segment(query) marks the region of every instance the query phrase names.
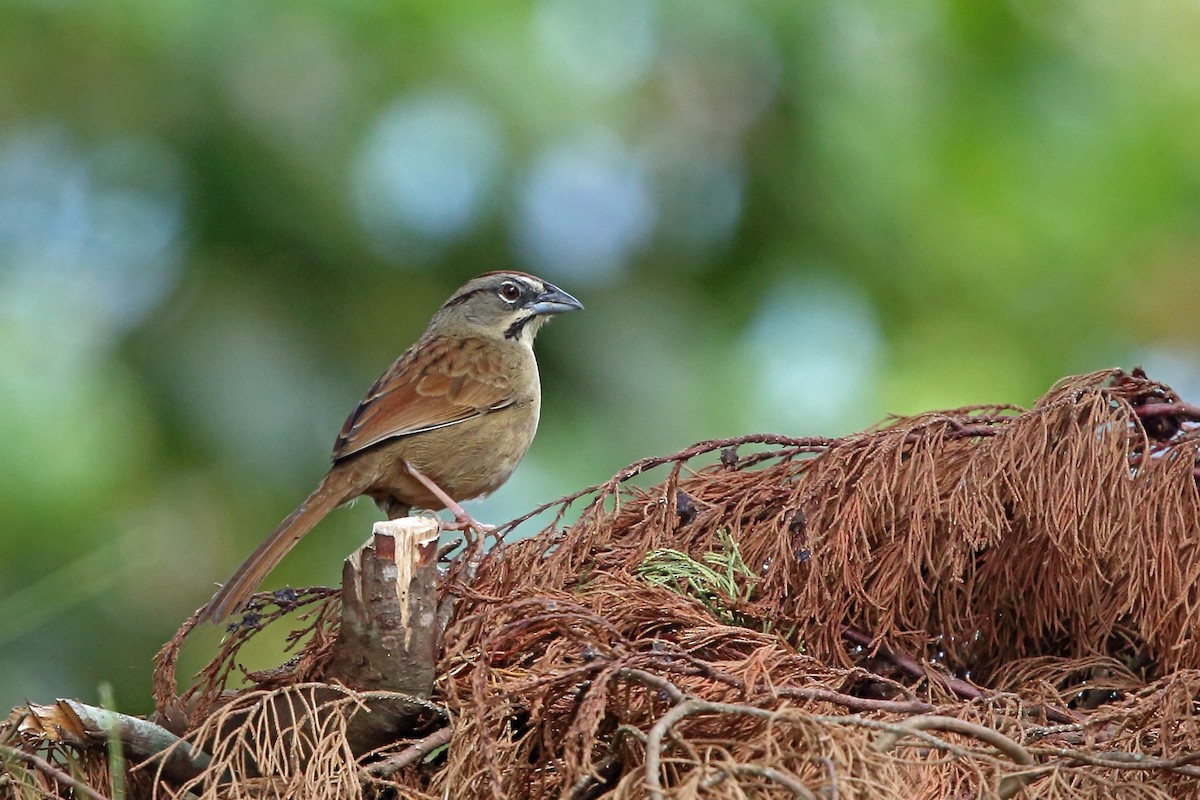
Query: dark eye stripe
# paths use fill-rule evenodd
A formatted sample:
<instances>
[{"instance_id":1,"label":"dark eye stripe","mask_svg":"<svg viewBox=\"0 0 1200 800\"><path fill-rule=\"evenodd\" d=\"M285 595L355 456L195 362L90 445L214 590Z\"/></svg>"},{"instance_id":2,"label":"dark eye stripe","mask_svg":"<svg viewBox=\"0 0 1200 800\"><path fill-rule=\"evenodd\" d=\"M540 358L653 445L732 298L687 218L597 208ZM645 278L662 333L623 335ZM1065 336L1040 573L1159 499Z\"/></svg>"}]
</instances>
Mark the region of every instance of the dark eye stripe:
<instances>
[{"instance_id":1,"label":"dark eye stripe","mask_svg":"<svg viewBox=\"0 0 1200 800\"><path fill-rule=\"evenodd\" d=\"M447 308L463 304L475 295L488 290L485 288L477 288L463 293L451 298L443 304L443 308Z\"/></svg>"},{"instance_id":2,"label":"dark eye stripe","mask_svg":"<svg viewBox=\"0 0 1200 800\"><path fill-rule=\"evenodd\" d=\"M500 291L494 286L478 286L453 297L443 304L443 309L463 304L475 295L485 292L494 292L503 297L501 288ZM523 278L513 277L508 279L503 283L515 286L522 296L527 291L536 293L539 289L533 284L526 282ZM520 294L510 302L515 302L520 298ZM487 273L489 275L502 273Z\"/></svg>"}]
</instances>

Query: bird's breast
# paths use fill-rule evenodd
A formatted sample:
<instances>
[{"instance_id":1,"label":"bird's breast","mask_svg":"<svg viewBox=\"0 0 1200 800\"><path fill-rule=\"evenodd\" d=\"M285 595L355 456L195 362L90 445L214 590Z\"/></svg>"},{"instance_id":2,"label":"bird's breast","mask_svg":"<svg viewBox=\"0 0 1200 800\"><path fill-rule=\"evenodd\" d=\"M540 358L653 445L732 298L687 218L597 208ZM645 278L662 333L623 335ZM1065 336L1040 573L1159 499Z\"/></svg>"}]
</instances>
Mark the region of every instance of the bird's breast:
<instances>
[{"instance_id":1,"label":"bird's breast","mask_svg":"<svg viewBox=\"0 0 1200 800\"><path fill-rule=\"evenodd\" d=\"M448 427L424 432L403 440L403 446L394 449L388 463L381 465L381 483L393 487L392 493L411 505L422 508L441 508L441 504L407 473L400 458L411 464L432 480L455 500L466 500L491 493L507 481L527 451L536 433L540 411L540 397L535 393L508 406Z\"/></svg>"}]
</instances>

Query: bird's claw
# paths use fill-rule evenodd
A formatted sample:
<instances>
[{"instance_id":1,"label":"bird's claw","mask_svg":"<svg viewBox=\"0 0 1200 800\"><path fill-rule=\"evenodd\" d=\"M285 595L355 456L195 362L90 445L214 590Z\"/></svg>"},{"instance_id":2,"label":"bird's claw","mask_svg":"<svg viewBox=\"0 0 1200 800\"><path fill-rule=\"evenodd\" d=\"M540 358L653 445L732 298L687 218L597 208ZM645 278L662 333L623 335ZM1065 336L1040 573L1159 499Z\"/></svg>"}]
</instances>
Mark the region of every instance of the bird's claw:
<instances>
[{"instance_id":1,"label":"bird's claw","mask_svg":"<svg viewBox=\"0 0 1200 800\"><path fill-rule=\"evenodd\" d=\"M485 535L493 533L497 530L497 526L479 522L469 515L464 512L462 516L456 515L453 521L443 521L442 526L444 530L455 531L464 531L473 530Z\"/></svg>"}]
</instances>

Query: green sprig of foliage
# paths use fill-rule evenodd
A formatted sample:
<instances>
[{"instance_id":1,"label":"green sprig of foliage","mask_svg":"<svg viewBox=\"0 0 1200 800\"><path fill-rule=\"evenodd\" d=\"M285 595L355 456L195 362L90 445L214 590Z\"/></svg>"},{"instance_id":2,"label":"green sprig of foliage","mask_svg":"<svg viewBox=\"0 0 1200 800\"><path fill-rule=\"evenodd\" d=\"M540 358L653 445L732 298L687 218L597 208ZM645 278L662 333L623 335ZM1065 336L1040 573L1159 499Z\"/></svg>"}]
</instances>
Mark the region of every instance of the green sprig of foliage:
<instances>
[{"instance_id":1,"label":"green sprig of foliage","mask_svg":"<svg viewBox=\"0 0 1200 800\"><path fill-rule=\"evenodd\" d=\"M670 548L662 548L649 552L637 568L637 573L651 585L660 586L698 601L723 623L748 627L751 621L735 610L739 603L749 599L758 578L744 561L738 544L726 529L717 532L719 549L704 552L698 560L681 551Z\"/></svg>"}]
</instances>

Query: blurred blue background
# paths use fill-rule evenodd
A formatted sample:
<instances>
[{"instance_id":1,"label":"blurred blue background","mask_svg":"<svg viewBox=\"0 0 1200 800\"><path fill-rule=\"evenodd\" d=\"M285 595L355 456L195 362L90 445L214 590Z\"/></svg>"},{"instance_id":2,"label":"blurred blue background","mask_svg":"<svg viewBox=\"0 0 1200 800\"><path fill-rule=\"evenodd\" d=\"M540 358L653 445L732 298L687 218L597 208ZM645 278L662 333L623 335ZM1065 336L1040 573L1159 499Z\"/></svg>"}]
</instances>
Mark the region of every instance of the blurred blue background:
<instances>
[{"instance_id":1,"label":"blurred blue background","mask_svg":"<svg viewBox=\"0 0 1200 800\"><path fill-rule=\"evenodd\" d=\"M514 479L473 511L495 523L609 474L630 461L715 437L765 430L798 435L843 433L895 414L970 403L1030 403L1060 374L1135 363L1200 401L1200 8L1193 2L785 0L478 0L456 3L0 0L0 707L66 695L95 700L98 683L111 680L127 709L147 710L151 654L323 474L334 435L367 386L421 331L435 307L471 274L509 266L538 273L578 296L588 309L554 323L538 340L546 395L541 433ZM368 535L373 506L335 512L274 575L272 585L336 583L341 558ZM215 629L188 651L183 669L195 670L219 638Z\"/></svg>"}]
</instances>

